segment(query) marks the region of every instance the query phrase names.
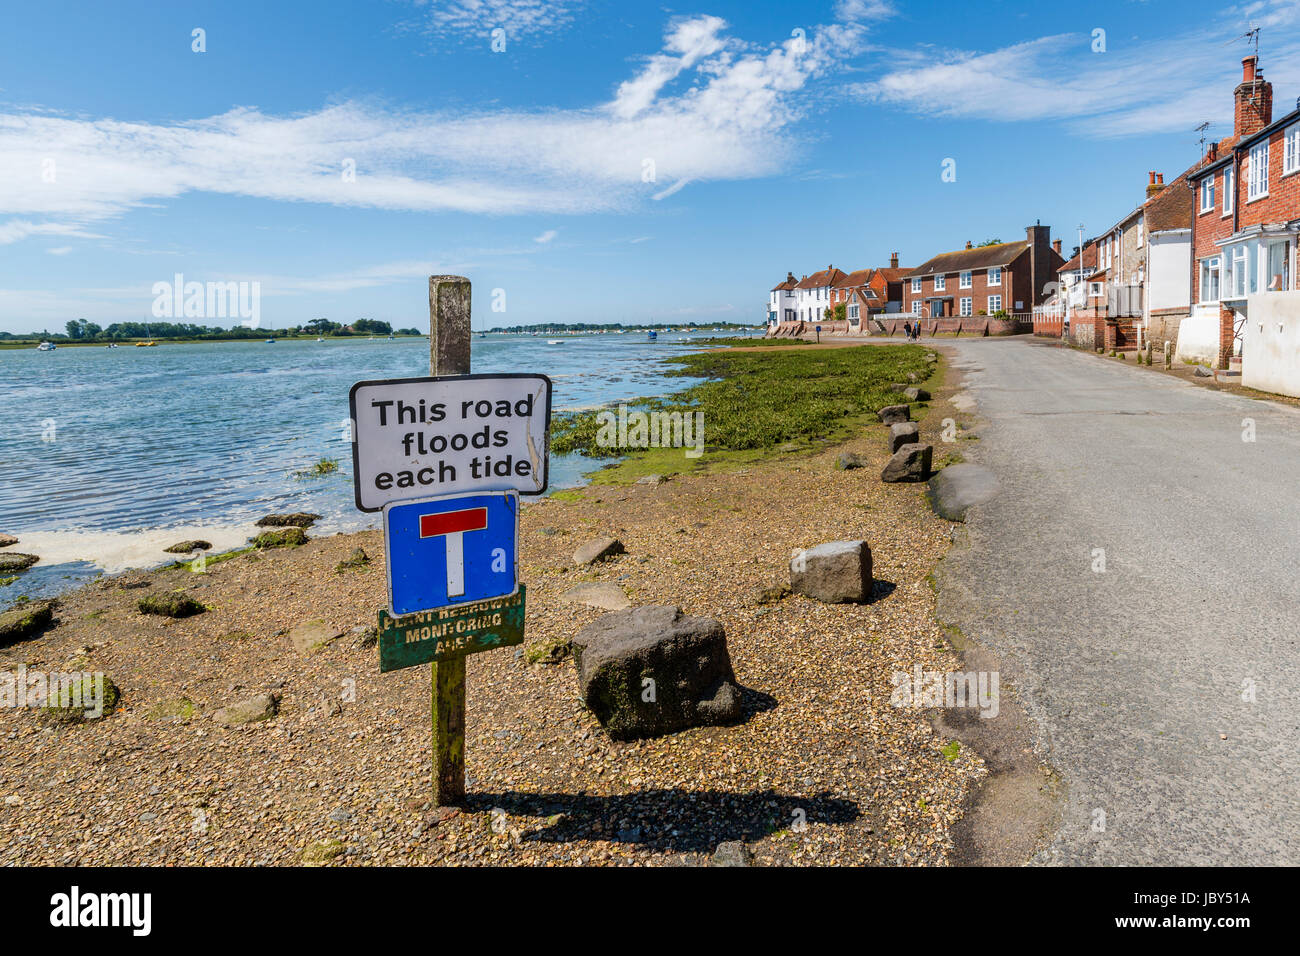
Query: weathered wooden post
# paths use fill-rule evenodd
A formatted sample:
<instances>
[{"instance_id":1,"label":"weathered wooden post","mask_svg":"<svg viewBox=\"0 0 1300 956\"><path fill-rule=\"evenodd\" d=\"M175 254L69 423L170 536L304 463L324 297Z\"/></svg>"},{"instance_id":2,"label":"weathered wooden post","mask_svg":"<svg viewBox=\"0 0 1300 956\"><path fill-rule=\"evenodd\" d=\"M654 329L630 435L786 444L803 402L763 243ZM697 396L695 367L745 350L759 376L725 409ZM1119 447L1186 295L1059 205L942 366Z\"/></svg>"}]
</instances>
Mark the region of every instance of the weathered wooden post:
<instances>
[{"instance_id":1,"label":"weathered wooden post","mask_svg":"<svg viewBox=\"0 0 1300 956\"><path fill-rule=\"evenodd\" d=\"M1166 370L1170 369L1172 364L1171 348L1171 344L1167 339L1164 344L1164 366Z\"/></svg>"},{"instance_id":2,"label":"weathered wooden post","mask_svg":"<svg viewBox=\"0 0 1300 956\"><path fill-rule=\"evenodd\" d=\"M465 657L455 658L431 663L432 773L433 802L436 807L463 803L465 792L464 753L465 725ZM430 375L468 375L471 370L471 282L465 277L445 275L429 277L430 341Z\"/></svg>"}]
</instances>

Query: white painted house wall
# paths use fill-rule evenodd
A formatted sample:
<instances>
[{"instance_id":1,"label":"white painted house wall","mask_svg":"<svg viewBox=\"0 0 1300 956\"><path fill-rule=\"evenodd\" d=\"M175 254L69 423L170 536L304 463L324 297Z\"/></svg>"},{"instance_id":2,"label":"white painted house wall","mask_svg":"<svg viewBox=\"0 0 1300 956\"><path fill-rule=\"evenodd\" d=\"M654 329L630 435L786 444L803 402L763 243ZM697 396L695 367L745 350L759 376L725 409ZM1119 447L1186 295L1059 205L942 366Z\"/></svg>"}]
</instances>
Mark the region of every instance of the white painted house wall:
<instances>
[{"instance_id":1,"label":"white painted house wall","mask_svg":"<svg viewBox=\"0 0 1300 956\"><path fill-rule=\"evenodd\" d=\"M1259 293L1247 297L1246 321L1242 331L1242 384L1247 387L1300 398L1300 291Z\"/></svg>"},{"instance_id":2,"label":"white painted house wall","mask_svg":"<svg viewBox=\"0 0 1300 956\"><path fill-rule=\"evenodd\" d=\"M1213 366L1218 362L1220 322L1220 311L1218 303L1211 303L1206 305L1199 305L1194 308L1191 315L1180 322L1177 340L1176 360L1180 362L1193 362Z\"/></svg>"},{"instance_id":3,"label":"white painted house wall","mask_svg":"<svg viewBox=\"0 0 1300 956\"><path fill-rule=\"evenodd\" d=\"M1148 319L1152 310L1180 308L1188 308L1190 301L1191 273L1191 230L1172 230L1153 234L1148 237L1148 257L1146 281L1146 315Z\"/></svg>"}]
</instances>

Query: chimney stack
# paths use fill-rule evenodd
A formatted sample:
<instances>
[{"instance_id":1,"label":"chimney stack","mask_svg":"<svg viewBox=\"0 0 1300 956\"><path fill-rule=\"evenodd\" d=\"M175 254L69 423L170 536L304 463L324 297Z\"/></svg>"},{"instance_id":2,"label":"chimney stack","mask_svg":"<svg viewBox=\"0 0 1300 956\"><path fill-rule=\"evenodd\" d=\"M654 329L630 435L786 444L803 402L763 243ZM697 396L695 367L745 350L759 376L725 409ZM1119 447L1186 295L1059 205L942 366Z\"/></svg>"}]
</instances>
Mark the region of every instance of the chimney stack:
<instances>
[{"instance_id":1,"label":"chimney stack","mask_svg":"<svg viewBox=\"0 0 1300 956\"><path fill-rule=\"evenodd\" d=\"M965 249L968 250L972 249L972 242L969 240L967 240L965 245Z\"/></svg>"},{"instance_id":2,"label":"chimney stack","mask_svg":"<svg viewBox=\"0 0 1300 956\"><path fill-rule=\"evenodd\" d=\"M1152 171L1149 175L1149 182L1146 188L1146 196L1148 200L1160 192L1164 188L1163 179L1163 175Z\"/></svg>"},{"instance_id":3,"label":"chimney stack","mask_svg":"<svg viewBox=\"0 0 1300 956\"><path fill-rule=\"evenodd\" d=\"M1269 125L1272 120L1272 85L1263 78L1263 71L1259 68L1257 54L1243 58L1243 78L1235 91L1234 132L1237 137L1249 136Z\"/></svg>"},{"instance_id":4,"label":"chimney stack","mask_svg":"<svg viewBox=\"0 0 1300 956\"><path fill-rule=\"evenodd\" d=\"M1052 241L1052 247L1055 252L1060 255L1062 251L1062 240L1058 238Z\"/></svg>"},{"instance_id":5,"label":"chimney stack","mask_svg":"<svg viewBox=\"0 0 1300 956\"><path fill-rule=\"evenodd\" d=\"M1026 228L1026 235L1030 257L1030 272L1032 284L1029 306L1040 304L1046 296L1049 283L1055 279L1053 262L1047 251L1051 248L1050 227L1041 225L1040 219L1035 224Z\"/></svg>"},{"instance_id":6,"label":"chimney stack","mask_svg":"<svg viewBox=\"0 0 1300 956\"><path fill-rule=\"evenodd\" d=\"M890 259L890 269L897 269L899 266L899 252L892 252Z\"/></svg>"}]
</instances>

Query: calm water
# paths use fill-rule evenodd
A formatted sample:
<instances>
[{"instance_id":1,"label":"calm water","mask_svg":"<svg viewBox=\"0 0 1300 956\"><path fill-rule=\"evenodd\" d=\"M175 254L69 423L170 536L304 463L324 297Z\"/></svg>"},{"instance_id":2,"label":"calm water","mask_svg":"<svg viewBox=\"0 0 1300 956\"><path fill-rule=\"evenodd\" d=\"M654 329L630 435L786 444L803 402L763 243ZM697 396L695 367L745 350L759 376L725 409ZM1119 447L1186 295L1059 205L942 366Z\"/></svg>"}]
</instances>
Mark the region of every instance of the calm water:
<instances>
[{"instance_id":1,"label":"calm water","mask_svg":"<svg viewBox=\"0 0 1300 956\"><path fill-rule=\"evenodd\" d=\"M235 342L116 348L64 348L48 354L29 349L0 351L0 530L21 538L16 550L39 554L43 561L0 592L0 603L19 594L49 593L97 571L158 565L165 557L160 548L186 537L203 537L220 549L244 544L257 518L271 511L306 510L322 514L321 531L349 531L378 526L378 516L356 512L352 499L351 452L346 433L348 390L357 380L427 375L428 340L402 339L393 341ZM662 333L657 344L632 331L624 335L562 336L562 344L550 345L545 337L491 337L473 340L474 372L535 371L552 377L556 411L673 391L689 383L681 379L665 380L659 359L690 349L680 333ZM577 485L591 464L575 457L552 457L551 488ZM293 475L323 457L338 459L339 473L305 480Z\"/></svg>"}]
</instances>

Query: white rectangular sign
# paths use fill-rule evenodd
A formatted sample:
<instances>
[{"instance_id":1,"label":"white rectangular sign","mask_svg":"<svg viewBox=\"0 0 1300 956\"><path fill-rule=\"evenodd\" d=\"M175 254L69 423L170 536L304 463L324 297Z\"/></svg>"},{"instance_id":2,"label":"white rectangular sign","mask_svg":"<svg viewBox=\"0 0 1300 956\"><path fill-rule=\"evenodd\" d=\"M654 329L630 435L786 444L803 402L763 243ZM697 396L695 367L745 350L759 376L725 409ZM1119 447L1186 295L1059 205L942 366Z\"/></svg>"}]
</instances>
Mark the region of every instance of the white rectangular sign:
<instances>
[{"instance_id":1,"label":"white rectangular sign","mask_svg":"<svg viewBox=\"0 0 1300 956\"><path fill-rule=\"evenodd\" d=\"M547 489L551 384L547 375L513 374L449 376L357 382L350 392L356 506L362 511L379 511L389 502L430 496L485 491L514 491L538 495Z\"/></svg>"}]
</instances>

